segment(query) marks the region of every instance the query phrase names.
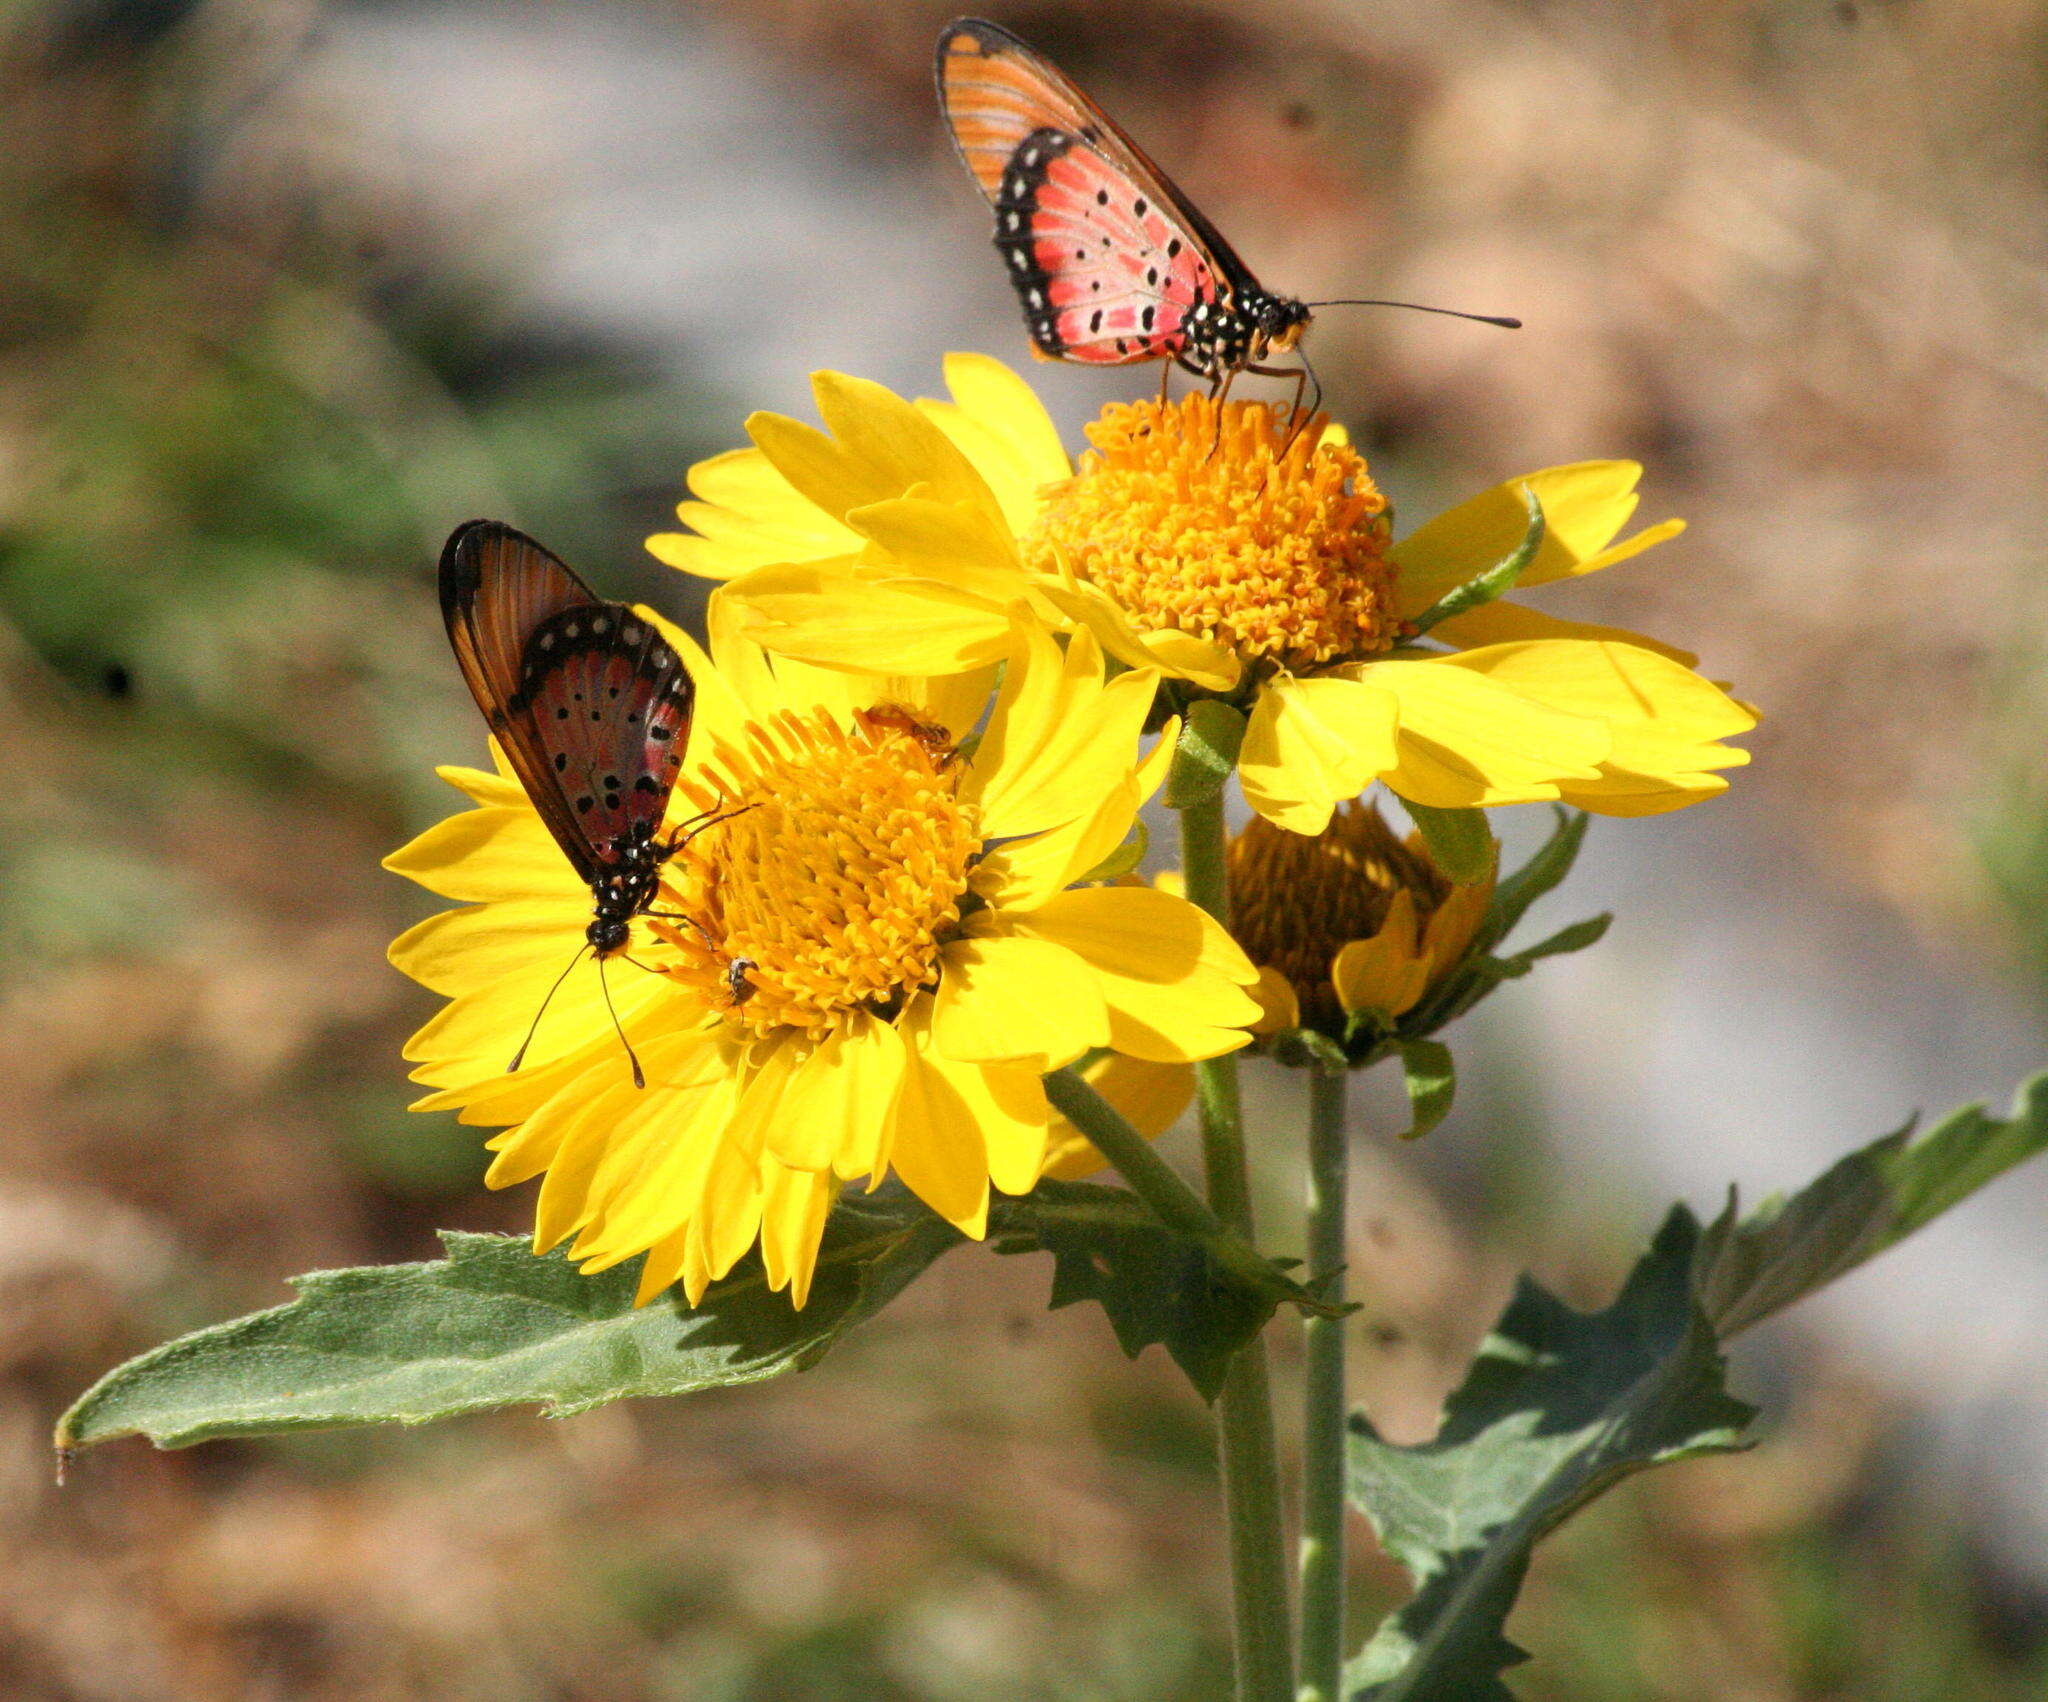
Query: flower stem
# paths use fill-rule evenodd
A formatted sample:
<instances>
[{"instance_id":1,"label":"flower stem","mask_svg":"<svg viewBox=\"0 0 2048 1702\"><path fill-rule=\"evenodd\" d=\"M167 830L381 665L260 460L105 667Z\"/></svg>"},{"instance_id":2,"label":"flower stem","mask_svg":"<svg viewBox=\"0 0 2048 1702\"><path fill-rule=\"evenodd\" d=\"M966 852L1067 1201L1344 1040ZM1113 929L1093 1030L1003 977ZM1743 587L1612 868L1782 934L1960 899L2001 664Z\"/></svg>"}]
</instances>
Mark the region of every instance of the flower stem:
<instances>
[{"instance_id":1,"label":"flower stem","mask_svg":"<svg viewBox=\"0 0 2048 1702\"><path fill-rule=\"evenodd\" d=\"M1219 1455L1231 1549L1239 1702L1290 1702L1293 1692L1291 1615L1274 1420L1264 1342L1256 1337L1232 1360L1218 1403ZM1250 1240L1254 1229L1236 1059L1229 1055L1195 1064L1209 1201L1225 1224ZM1181 809L1183 871L1188 898L1228 926L1223 793L1220 788Z\"/></svg>"},{"instance_id":2,"label":"flower stem","mask_svg":"<svg viewBox=\"0 0 2048 1702\"><path fill-rule=\"evenodd\" d=\"M1047 1097L1056 1110L1069 1119L1119 1172L1134 1191L1164 1224L1202 1245L1217 1265L1257 1289L1270 1293L1300 1294L1290 1278L1258 1252L1249 1240L1226 1224L1132 1126L1073 1069L1062 1069L1043 1078Z\"/></svg>"},{"instance_id":3,"label":"flower stem","mask_svg":"<svg viewBox=\"0 0 2048 1702\"><path fill-rule=\"evenodd\" d=\"M1346 1577L1345 1530L1345 1462L1346 1416L1344 1318L1309 1317L1305 1329L1305 1367L1300 1659L1297 1702L1340 1702L1345 1639ZM1343 1302L1348 1168L1346 1113L1347 1071L1324 1067L1311 1070L1307 1244L1310 1283L1322 1299Z\"/></svg>"}]
</instances>

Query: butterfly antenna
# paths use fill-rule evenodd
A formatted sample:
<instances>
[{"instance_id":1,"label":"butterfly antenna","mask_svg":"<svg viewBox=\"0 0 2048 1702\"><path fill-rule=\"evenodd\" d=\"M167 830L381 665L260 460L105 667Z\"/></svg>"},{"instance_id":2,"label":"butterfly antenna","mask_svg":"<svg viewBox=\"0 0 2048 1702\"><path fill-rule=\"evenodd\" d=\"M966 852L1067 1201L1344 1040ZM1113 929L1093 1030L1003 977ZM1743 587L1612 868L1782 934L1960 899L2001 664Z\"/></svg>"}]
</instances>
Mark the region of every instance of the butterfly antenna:
<instances>
[{"instance_id":1,"label":"butterfly antenna","mask_svg":"<svg viewBox=\"0 0 2048 1702\"><path fill-rule=\"evenodd\" d=\"M1307 307L1318 308L1336 305L1364 305L1393 307L1458 318L1508 329L1522 329L1522 321L1515 317L1480 314L1404 301L1376 298L1342 298L1304 303Z\"/></svg>"},{"instance_id":2,"label":"butterfly antenna","mask_svg":"<svg viewBox=\"0 0 2048 1702\"><path fill-rule=\"evenodd\" d=\"M507 1074L518 1070L535 1037L540 1020L552 999L588 949L587 945L578 950L550 988L530 1025L527 1035L507 1066Z\"/></svg>"},{"instance_id":3,"label":"butterfly antenna","mask_svg":"<svg viewBox=\"0 0 2048 1702\"><path fill-rule=\"evenodd\" d=\"M636 1053L625 1033L612 1002L605 973L605 957L601 954L597 958L601 989L607 1009L631 1065L633 1083L636 1089L645 1089L645 1077Z\"/></svg>"}]
</instances>

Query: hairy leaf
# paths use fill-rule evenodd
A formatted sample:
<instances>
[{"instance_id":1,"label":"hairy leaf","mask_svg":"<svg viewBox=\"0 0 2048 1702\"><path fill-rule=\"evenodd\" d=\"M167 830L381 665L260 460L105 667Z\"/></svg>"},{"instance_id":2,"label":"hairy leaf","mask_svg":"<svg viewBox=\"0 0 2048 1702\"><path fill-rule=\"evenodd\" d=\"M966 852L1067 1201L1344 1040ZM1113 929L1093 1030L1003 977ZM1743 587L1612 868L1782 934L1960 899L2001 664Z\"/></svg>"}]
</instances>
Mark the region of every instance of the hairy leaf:
<instances>
[{"instance_id":1,"label":"hairy leaf","mask_svg":"<svg viewBox=\"0 0 2048 1702\"><path fill-rule=\"evenodd\" d=\"M842 1203L829 1222L809 1303L801 1313L768 1287L751 1256L690 1311L662 1302L633 1308L639 1261L587 1278L558 1253L537 1257L516 1237L447 1232L444 1261L312 1273L297 1280L297 1301L189 1334L116 1368L86 1392L57 1425L60 1450L140 1432L162 1447L182 1447L212 1438L369 1423L421 1423L492 1407L531 1403L558 1417L628 1396L670 1395L755 1381L815 1362L847 1327L875 1312L960 1237L907 1195Z\"/></svg>"}]
</instances>

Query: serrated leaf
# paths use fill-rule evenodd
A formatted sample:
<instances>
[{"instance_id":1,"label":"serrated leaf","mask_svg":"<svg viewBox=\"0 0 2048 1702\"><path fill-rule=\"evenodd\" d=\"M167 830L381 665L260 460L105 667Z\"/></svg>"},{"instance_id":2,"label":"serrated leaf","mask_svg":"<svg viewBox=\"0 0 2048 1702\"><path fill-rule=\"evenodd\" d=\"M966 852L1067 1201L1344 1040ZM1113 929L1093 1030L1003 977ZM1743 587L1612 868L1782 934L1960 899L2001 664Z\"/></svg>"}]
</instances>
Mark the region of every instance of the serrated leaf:
<instances>
[{"instance_id":1,"label":"serrated leaf","mask_svg":"<svg viewBox=\"0 0 2048 1702\"><path fill-rule=\"evenodd\" d=\"M630 1396L671 1395L755 1381L813 1363L850 1326L875 1312L961 1237L906 1195L845 1201L828 1222L809 1305L796 1312L785 1294L771 1293L751 1256L690 1311L662 1303L632 1307L639 1260L587 1278L558 1253L536 1257L521 1238L447 1232L443 1261L311 1273L297 1280L295 1302L186 1335L116 1368L85 1393L56 1427L59 1450L139 1433L162 1447L182 1447L213 1438L370 1423L417 1424L493 1407L532 1404L557 1417Z\"/></svg>"},{"instance_id":2,"label":"serrated leaf","mask_svg":"<svg viewBox=\"0 0 2048 1702\"><path fill-rule=\"evenodd\" d=\"M1501 1633L1537 1540L1572 1511L1626 1475L1659 1463L1737 1447L1752 1410L1726 1393L1719 1347L1692 1297L1693 1262L1702 1231L1682 1206L1671 1217L1613 1305L1599 1313L1579 1314L1527 1278L1448 1405L1438 1439L1413 1448L1385 1443L1361 1413L1352 1419L1350 1494L1371 1519L1383 1544L1417 1581L1417 1595L1388 1621L1346 1673L1347 1694L1380 1702L1511 1702L1498 1674L1524 1657Z\"/></svg>"},{"instance_id":3,"label":"serrated leaf","mask_svg":"<svg viewBox=\"0 0 2048 1702\"><path fill-rule=\"evenodd\" d=\"M1675 1208L1613 1307L1582 1316L1527 1280L1449 1404L1437 1439L1412 1449L1384 1443L1361 1416L1352 1425L1351 1491L1388 1548L1418 1582L1417 1596L1387 1621L1347 1672L1346 1694L1376 1702L1510 1702L1500 1673L1523 1657L1503 1631L1535 1543L1564 1517L1624 1476L1670 1460L1737 1447L1748 1411L1722 1388L1722 1344L1737 1332L1876 1255L2048 1143L2048 1074L2026 1083L2009 1121L1965 1107L1915 1140L1903 1130L1848 1156L1790 1199L1768 1201L1744 1219L1734 1203L1705 1231L1684 1207Z\"/></svg>"},{"instance_id":4,"label":"serrated leaf","mask_svg":"<svg viewBox=\"0 0 2048 1702\"><path fill-rule=\"evenodd\" d=\"M1264 1327L1279 1303L1277 1293L1252 1287L1222 1269L1199 1245L1165 1227L1147 1206L1129 1191L1094 1184L1047 1181L1027 1196L992 1202L990 1231L999 1252L1047 1251L1056 1260L1050 1307L1056 1309L1088 1299L1102 1306L1125 1353L1134 1359L1149 1345L1163 1346L1206 1401L1217 1398L1229 1360Z\"/></svg>"},{"instance_id":5,"label":"serrated leaf","mask_svg":"<svg viewBox=\"0 0 2048 1702\"><path fill-rule=\"evenodd\" d=\"M1403 799L1402 804L1422 838L1433 862L1452 880L1469 885L1483 881L1493 869L1494 840L1483 809L1438 808Z\"/></svg>"},{"instance_id":6,"label":"serrated leaf","mask_svg":"<svg viewBox=\"0 0 2048 1702\"><path fill-rule=\"evenodd\" d=\"M1164 803L1177 811L1205 801L1220 791L1235 768L1247 724L1246 715L1236 707L1216 699L1201 697L1188 706L1164 788Z\"/></svg>"},{"instance_id":7,"label":"serrated leaf","mask_svg":"<svg viewBox=\"0 0 2048 1702\"><path fill-rule=\"evenodd\" d=\"M2010 1119L1988 1118L1980 1105L1962 1107L1914 1139L1912 1124L1847 1156L1789 1200L1773 1196L1737 1222L1734 1199L1710 1231L1699 1284L1705 1312L1725 1338L1804 1297L1886 1250L2016 1164L2048 1147L2048 1073L2022 1084Z\"/></svg>"},{"instance_id":8,"label":"serrated leaf","mask_svg":"<svg viewBox=\"0 0 2048 1702\"><path fill-rule=\"evenodd\" d=\"M1406 1091L1411 1107L1411 1126L1402 1134L1404 1139L1418 1139L1438 1126L1451 1109L1455 1095L1456 1079L1453 1057L1447 1047L1436 1041L1419 1040L1403 1043L1400 1049Z\"/></svg>"},{"instance_id":9,"label":"serrated leaf","mask_svg":"<svg viewBox=\"0 0 2048 1702\"><path fill-rule=\"evenodd\" d=\"M1511 589L1539 552L1546 533L1546 522L1539 500L1529 487L1523 486L1521 492L1528 518L1523 539L1506 557L1449 592L1414 618L1411 625L1414 635L1425 633L1438 623L1491 602Z\"/></svg>"}]
</instances>

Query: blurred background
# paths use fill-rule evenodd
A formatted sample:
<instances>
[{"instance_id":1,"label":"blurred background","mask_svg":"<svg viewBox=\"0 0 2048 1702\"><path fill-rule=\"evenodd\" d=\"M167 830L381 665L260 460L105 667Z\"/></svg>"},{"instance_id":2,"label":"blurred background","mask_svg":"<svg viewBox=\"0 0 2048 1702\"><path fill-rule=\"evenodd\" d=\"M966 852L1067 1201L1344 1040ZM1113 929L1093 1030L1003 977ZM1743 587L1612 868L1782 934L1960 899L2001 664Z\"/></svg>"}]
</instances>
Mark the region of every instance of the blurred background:
<instances>
[{"instance_id":1,"label":"blurred background","mask_svg":"<svg viewBox=\"0 0 2048 1702\"><path fill-rule=\"evenodd\" d=\"M297 1270L433 1255L435 1226L525 1228L530 1199L484 1195L476 1133L407 1114L401 1041L432 1007L382 956L426 902L376 860L453 804L430 765L480 756L480 728L444 648L430 568L451 525L482 513L534 530L602 587L693 616L696 590L643 556L694 458L734 444L752 407L808 412L805 373L829 365L930 394L947 347L1026 352L981 206L935 120L927 61L946 8L913 0L17 0L0 11L0 1273L0 1695L38 1702L485 1698L500 1702L1224 1698L1225 1591L1204 1412L1157 1354L1129 1364L1093 1312L1043 1314L1043 1263L960 1252L813 1373L724 1398L160 1454L115 1444L51 1488L48 1426L86 1381L169 1333L278 1301ZM1144 138L1271 285L1300 295L1393 294L1526 318L1517 336L1411 315L1332 310L1313 335L1327 389L1409 520L1519 470L1599 454L1647 460L1645 519L1688 515L1685 539L1545 604L1692 646L1769 714L1729 798L1675 818L1595 827L1582 872L1536 921L1617 908L1609 943L1508 989L1464 1029L1462 1105L1420 1150L1392 1150L1390 1083L1360 1090L1354 1263L1366 1301L1356 1392L1390 1432L1420 1438L1519 1268L1601 1304L1668 1201L1791 1186L1913 1112L2008 1092L2048 1055L2048 606L2038 594L2048 505L2048 8L2033 0L990 0ZM2048 1689L2048 1169L2022 1173L1742 1350L1738 1382L1769 1414L1753 1456L1665 1472L1612 1497L1544 1549L1514 1625L1535 1700L2023 1698ZM1293 1111L1262 1077L1276 1133L1263 1219L1276 1246L1295 1236ZM1032 368L1068 434L1137 378ZM1402 1586L1360 1531L1360 1592L1385 1604Z\"/></svg>"}]
</instances>

